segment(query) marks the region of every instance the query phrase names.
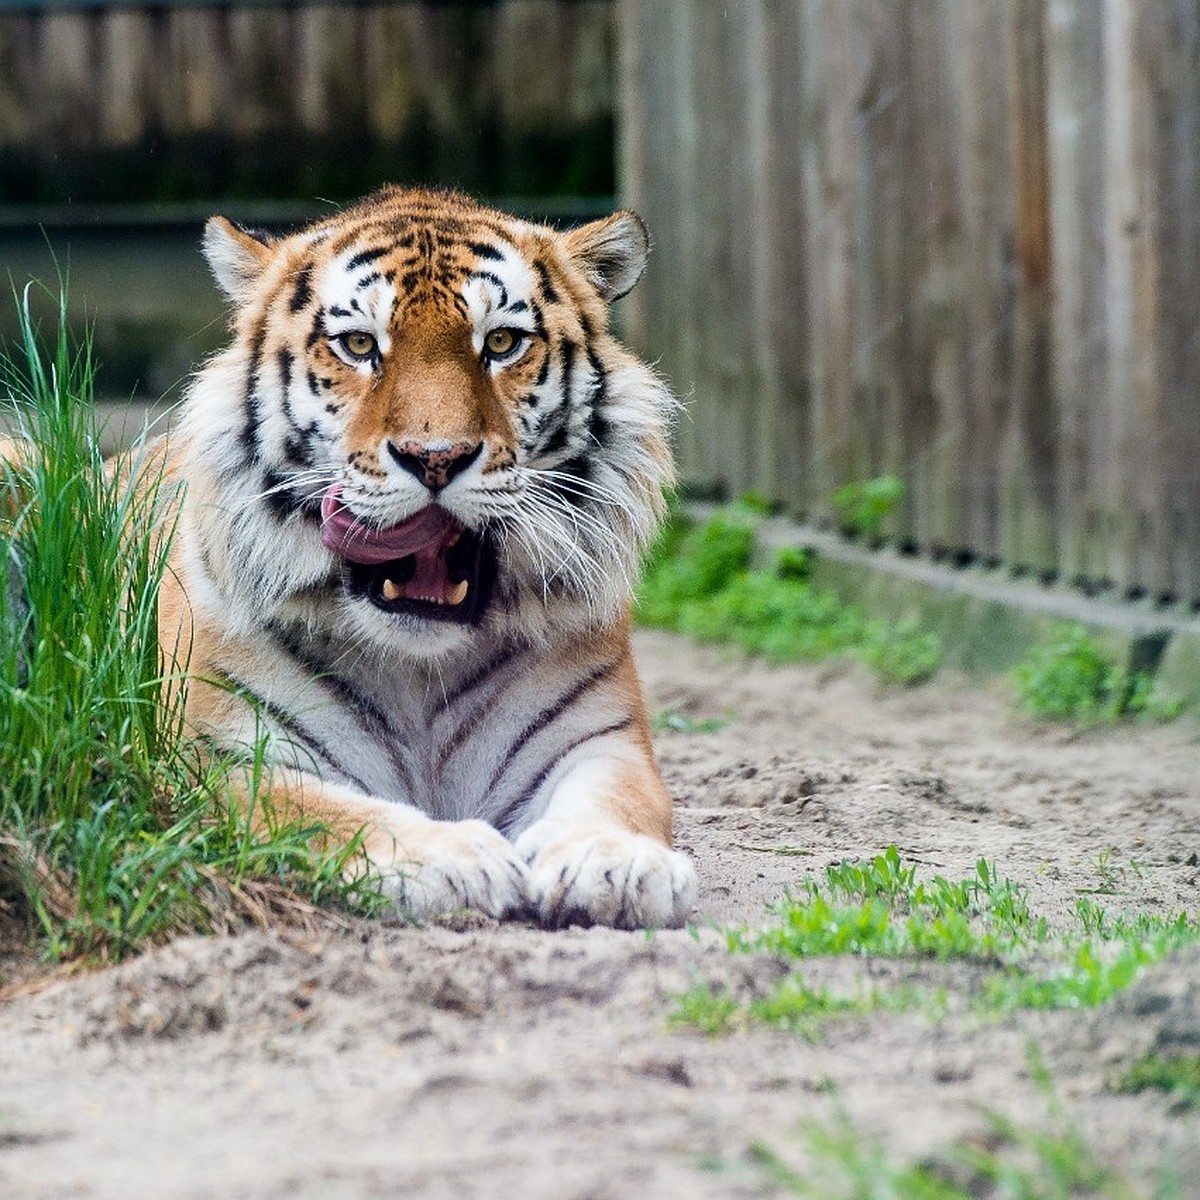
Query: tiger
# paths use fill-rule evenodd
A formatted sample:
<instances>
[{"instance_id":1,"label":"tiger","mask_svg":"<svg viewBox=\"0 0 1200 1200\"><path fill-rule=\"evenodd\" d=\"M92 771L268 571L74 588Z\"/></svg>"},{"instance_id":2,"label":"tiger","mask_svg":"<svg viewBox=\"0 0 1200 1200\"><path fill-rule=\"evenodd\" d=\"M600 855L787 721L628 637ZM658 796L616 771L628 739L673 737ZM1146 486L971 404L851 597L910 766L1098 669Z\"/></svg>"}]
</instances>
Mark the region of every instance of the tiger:
<instances>
[{"instance_id":1,"label":"tiger","mask_svg":"<svg viewBox=\"0 0 1200 1200\"><path fill-rule=\"evenodd\" d=\"M259 789L274 810L360 843L389 907L420 920L467 908L497 919L523 917L551 928L591 923L625 929L681 926L696 902L697 876L689 856L672 846L672 802L658 768L631 642L631 600L641 555L659 527L674 469L669 436L677 405L666 383L613 336L608 308L640 279L650 247L644 223L628 210L565 231L504 214L456 192L391 186L292 233L272 234L215 216L204 226L203 253L231 309L232 342L195 371L162 455L163 477L181 487L158 618L161 647L187 670L186 724L209 744L237 748L265 734L267 777Z\"/></svg>"}]
</instances>

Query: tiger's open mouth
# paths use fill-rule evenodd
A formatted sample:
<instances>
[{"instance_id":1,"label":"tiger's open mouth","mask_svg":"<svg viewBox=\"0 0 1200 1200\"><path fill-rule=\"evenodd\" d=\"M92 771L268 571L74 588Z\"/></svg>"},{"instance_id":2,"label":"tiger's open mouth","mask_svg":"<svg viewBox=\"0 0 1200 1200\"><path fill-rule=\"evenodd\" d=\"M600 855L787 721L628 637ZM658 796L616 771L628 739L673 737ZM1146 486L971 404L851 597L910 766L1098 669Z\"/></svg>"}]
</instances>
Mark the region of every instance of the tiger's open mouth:
<instances>
[{"instance_id":1,"label":"tiger's open mouth","mask_svg":"<svg viewBox=\"0 0 1200 1200\"><path fill-rule=\"evenodd\" d=\"M384 612L468 624L480 621L490 599L496 571L495 554L486 535L469 529L442 508L432 505L397 525L381 529L362 523L340 503L341 486L328 489L322 501L322 543L349 564L349 588Z\"/></svg>"}]
</instances>

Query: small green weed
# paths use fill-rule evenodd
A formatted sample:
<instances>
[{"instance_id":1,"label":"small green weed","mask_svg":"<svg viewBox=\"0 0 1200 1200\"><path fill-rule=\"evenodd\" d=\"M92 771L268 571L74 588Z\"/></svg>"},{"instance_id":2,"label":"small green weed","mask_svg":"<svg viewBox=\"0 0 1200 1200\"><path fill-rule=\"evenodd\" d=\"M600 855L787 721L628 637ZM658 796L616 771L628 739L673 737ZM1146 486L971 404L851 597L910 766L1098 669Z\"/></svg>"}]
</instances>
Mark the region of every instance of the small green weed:
<instances>
[{"instance_id":1,"label":"small green weed","mask_svg":"<svg viewBox=\"0 0 1200 1200\"><path fill-rule=\"evenodd\" d=\"M995 1115L989 1118L988 1146L963 1142L949 1146L929 1162L896 1164L878 1140L863 1132L844 1116L829 1125L809 1125L804 1134L807 1165L803 1173L786 1164L776 1151L760 1142L748 1148L751 1159L775 1188L795 1195L846 1200L977 1200L1069 1200L1076 1196L1132 1200L1138 1195L1121 1175L1102 1164L1078 1130L1062 1126L1049 1130L1026 1126Z\"/></svg>"},{"instance_id":2,"label":"small green weed","mask_svg":"<svg viewBox=\"0 0 1200 1200\"><path fill-rule=\"evenodd\" d=\"M879 1011L905 1011L930 1004L931 1000L914 989L872 990L853 996L839 996L824 988L810 986L797 972L780 980L767 995L742 1004L726 993L704 984L697 985L677 998L676 1009L669 1015L668 1024L694 1028L712 1037L756 1025L786 1030L810 1041L816 1041L825 1023L831 1018Z\"/></svg>"},{"instance_id":3,"label":"small green weed","mask_svg":"<svg viewBox=\"0 0 1200 1200\"><path fill-rule=\"evenodd\" d=\"M1148 1055L1136 1061L1121 1081L1119 1087L1122 1092L1137 1093L1148 1090L1155 1090L1168 1093L1177 1109L1200 1109L1200 1053L1167 1057Z\"/></svg>"},{"instance_id":4,"label":"small green weed","mask_svg":"<svg viewBox=\"0 0 1200 1200\"><path fill-rule=\"evenodd\" d=\"M1169 1171L1162 1172L1163 1182L1152 1190L1136 1190L1125 1176L1105 1165L1061 1106L1039 1056L1032 1053L1032 1070L1046 1101L1046 1115L1032 1124L1021 1123L996 1112L984 1111L985 1137L955 1142L919 1163L896 1164L879 1139L858 1128L843 1109L828 1123L811 1122L802 1129L805 1168L802 1172L785 1162L777 1151L761 1141L750 1145L747 1155L774 1189L794 1195L853 1200L1059 1200L1085 1196L1105 1200L1175 1200L1181 1194Z\"/></svg>"},{"instance_id":5,"label":"small green weed","mask_svg":"<svg viewBox=\"0 0 1200 1200\"><path fill-rule=\"evenodd\" d=\"M240 760L204 755L184 736L181 690L164 700L164 669L158 645L157 602L173 532L167 484L154 480L148 457L139 463L144 485L134 489L127 470L106 471L98 446L88 346L72 351L65 332L65 297L60 297L60 327L53 347L44 351L29 315L27 290L20 310L22 339L18 357L0 364L0 382L11 397L9 417L32 452L27 462L5 465L0 480L0 551L6 565L5 587L0 590L0 882L0 909L24 919L30 938L49 956L123 957L145 942L324 900L370 908L377 891L365 875L349 884L342 876L358 844L326 853L313 849L324 830L277 822L269 835L252 833L248 816L224 802L231 780L244 774L252 789L262 770L262 740Z\"/></svg>"},{"instance_id":6,"label":"small green weed","mask_svg":"<svg viewBox=\"0 0 1200 1200\"><path fill-rule=\"evenodd\" d=\"M652 714L650 723L652 731L656 733L668 732L686 734L698 734L718 732L730 723L731 717L707 718L698 718L692 717L675 709L668 709Z\"/></svg>"},{"instance_id":7,"label":"small green weed","mask_svg":"<svg viewBox=\"0 0 1200 1200\"><path fill-rule=\"evenodd\" d=\"M1058 931L1031 910L1025 891L985 859L978 860L973 876L955 881L940 875L920 880L914 866L905 863L894 845L873 859L827 867L821 878L807 877L797 893L770 907L771 920L760 930L737 927L725 931L728 948L735 953L764 951L792 959L845 955L931 958L941 962L971 960L990 968L969 1002L980 1014L998 1014L1018 1008L1063 1009L1098 1006L1129 985L1141 970L1182 947L1200 941L1200 924L1181 914L1173 918L1112 916L1088 897L1079 897L1069 929ZM768 999L730 1008L725 1000L722 1027L773 1021L771 1003L792 1004L805 1035L812 1036L820 1021L841 1012L915 1006L939 1007L930 996L898 996L881 989L855 999L852 1008L830 1002L817 1005L807 985L796 976ZM688 1023L680 1009L675 1023Z\"/></svg>"},{"instance_id":8,"label":"small green weed","mask_svg":"<svg viewBox=\"0 0 1200 1200\"><path fill-rule=\"evenodd\" d=\"M1143 717L1154 720L1169 720L1179 715L1183 703L1160 694L1152 677L1143 672L1130 673L1103 650L1081 625L1064 627L1046 645L1035 647L1013 673L1021 706L1031 715L1042 719L1071 721L1087 725L1110 723L1126 717Z\"/></svg>"},{"instance_id":9,"label":"small green weed","mask_svg":"<svg viewBox=\"0 0 1200 1200\"><path fill-rule=\"evenodd\" d=\"M897 477L888 475L864 481L854 482L843 486L835 492L832 499L841 527L848 532L870 539L879 538L887 518L899 506L904 494L904 483Z\"/></svg>"},{"instance_id":10,"label":"small green weed","mask_svg":"<svg viewBox=\"0 0 1200 1200\"><path fill-rule=\"evenodd\" d=\"M858 656L889 683L916 684L936 672L942 657L942 644L935 634L919 630L912 622L889 623L868 620L858 608L844 604L833 592L817 590L810 582L808 556L798 549L781 550L771 570L750 569L756 527L763 513L758 505L741 502L724 509L702 525L688 528L676 513L648 559L639 589L635 613L640 624L674 630L707 641L732 643L775 662L816 661L837 655Z\"/></svg>"}]
</instances>

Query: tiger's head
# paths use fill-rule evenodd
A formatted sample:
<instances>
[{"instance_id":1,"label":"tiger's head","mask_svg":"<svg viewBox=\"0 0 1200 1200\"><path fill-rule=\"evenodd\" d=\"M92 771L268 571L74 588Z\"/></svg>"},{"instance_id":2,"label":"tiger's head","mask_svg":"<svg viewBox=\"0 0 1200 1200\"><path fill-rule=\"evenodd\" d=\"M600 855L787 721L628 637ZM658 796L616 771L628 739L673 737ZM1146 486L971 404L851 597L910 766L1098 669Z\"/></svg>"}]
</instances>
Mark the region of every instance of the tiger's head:
<instances>
[{"instance_id":1,"label":"tiger's head","mask_svg":"<svg viewBox=\"0 0 1200 1200\"><path fill-rule=\"evenodd\" d=\"M643 270L648 247L644 226L628 211L566 232L512 218L452 193L386 188L347 210L288 236L271 237L213 217L205 231L205 251L218 283L236 306L234 345L204 367L190 390L184 426L188 473L206 565L226 604L240 605L247 620L320 612L357 637L425 658L456 647L481 630L537 637L551 629L612 622L627 604L640 553L661 517L663 488L673 480L667 432L674 401L655 375L616 342L608 330L608 303L630 290Z\"/></svg>"}]
</instances>

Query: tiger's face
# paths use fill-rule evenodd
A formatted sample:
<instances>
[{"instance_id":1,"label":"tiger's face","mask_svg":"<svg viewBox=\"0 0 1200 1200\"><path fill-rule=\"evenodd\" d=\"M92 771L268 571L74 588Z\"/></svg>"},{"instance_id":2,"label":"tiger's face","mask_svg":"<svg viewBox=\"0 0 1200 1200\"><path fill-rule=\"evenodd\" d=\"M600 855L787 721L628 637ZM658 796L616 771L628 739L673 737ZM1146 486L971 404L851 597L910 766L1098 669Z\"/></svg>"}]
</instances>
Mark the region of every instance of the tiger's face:
<instances>
[{"instance_id":1,"label":"tiger's face","mask_svg":"<svg viewBox=\"0 0 1200 1200\"><path fill-rule=\"evenodd\" d=\"M344 213L284 238L269 239L214 217L206 231L206 251L219 283L238 306L235 345L202 372L190 398L189 439L233 502L210 532L228 543L211 556L260 612L319 594L360 637L423 656L444 652L482 628L518 630L539 637L548 621L612 621L626 601L640 549L655 527L672 466L666 440L671 398L650 371L619 346L607 331L607 304L637 282L648 246L640 220L626 212L564 234L517 220L451 194L387 189Z\"/></svg>"}]
</instances>

